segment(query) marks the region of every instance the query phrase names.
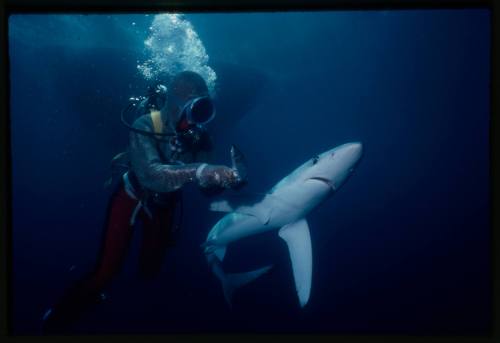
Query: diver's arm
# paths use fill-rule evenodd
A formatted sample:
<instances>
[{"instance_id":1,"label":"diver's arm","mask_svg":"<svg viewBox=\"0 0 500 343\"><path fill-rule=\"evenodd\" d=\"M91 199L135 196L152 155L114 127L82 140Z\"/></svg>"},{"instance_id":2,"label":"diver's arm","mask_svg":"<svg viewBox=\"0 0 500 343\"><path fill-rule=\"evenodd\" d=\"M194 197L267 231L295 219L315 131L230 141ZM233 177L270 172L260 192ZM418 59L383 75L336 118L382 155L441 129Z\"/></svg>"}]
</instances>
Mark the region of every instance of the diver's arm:
<instances>
[{"instance_id":1,"label":"diver's arm","mask_svg":"<svg viewBox=\"0 0 500 343\"><path fill-rule=\"evenodd\" d=\"M196 161L206 163L214 163L215 159L213 147L213 142L211 137L207 135L206 139L207 139L204 149L200 150L196 153ZM225 189L221 187L205 187L200 189L202 194L209 197L219 196Z\"/></svg>"},{"instance_id":2,"label":"diver's arm","mask_svg":"<svg viewBox=\"0 0 500 343\"><path fill-rule=\"evenodd\" d=\"M163 164L158 153L155 140L150 136L132 131L130 133L130 152L131 166L139 181L143 187L156 192L169 192L177 190L187 183L196 180L196 171L203 163L193 163L181 165L175 165ZM138 129L145 131L152 132L152 122L148 116L143 116L136 120L133 126Z\"/></svg>"},{"instance_id":3,"label":"diver's arm","mask_svg":"<svg viewBox=\"0 0 500 343\"><path fill-rule=\"evenodd\" d=\"M181 165L172 165L162 163L158 152L155 139L150 136L132 131L130 134L130 158L131 166L142 186L150 190L157 192L169 192L177 190L189 182L195 181L203 188L215 187L230 188L237 186L240 182L239 178L234 170L228 167L221 165L215 165L204 163L193 163ZM153 132L151 120L149 116L145 115L136 120L133 127L143 131Z\"/></svg>"}]
</instances>

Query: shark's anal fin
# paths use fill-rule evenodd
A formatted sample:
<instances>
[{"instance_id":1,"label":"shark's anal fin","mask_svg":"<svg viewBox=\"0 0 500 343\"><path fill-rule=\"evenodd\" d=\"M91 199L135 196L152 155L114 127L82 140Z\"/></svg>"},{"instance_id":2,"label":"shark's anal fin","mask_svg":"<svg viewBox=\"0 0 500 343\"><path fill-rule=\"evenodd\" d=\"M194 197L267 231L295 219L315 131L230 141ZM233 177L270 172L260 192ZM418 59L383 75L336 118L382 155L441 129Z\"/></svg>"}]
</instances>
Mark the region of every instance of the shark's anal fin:
<instances>
[{"instance_id":1,"label":"shark's anal fin","mask_svg":"<svg viewBox=\"0 0 500 343\"><path fill-rule=\"evenodd\" d=\"M218 247L220 248L215 249L214 253L221 262L224 260L225 255L226 251L226 247L224 246L222 247Z\"/></svg>"},{"instance_id":2,"label":"shark's anal fin","mask_svg":"<svg viewBox=\"0 0 500 343\"><path fill-rule=\"evenodd\" d=\"M296 289L301 307L303 307L307 304L310 295L312 275L312 252L310 234L306 219L302 219L300 220L282 227L279 232L279 236L286 241L289 250L295 283Z\"/></svg>"},{"instance_id":3,"label":"shark's anal fin","mask_svg":"<svg viewBox=\"0 0 500 343\"><path fill-rule=\"evenodd\" d=\"M207 239L207 241L206 241L199 246L204 250L205 255L210 256L214 256L221 262L223 261L225 256L227 247L225 246L219 246L215 244L214 243L215 239Z\"/></svg>"}]
</instances>

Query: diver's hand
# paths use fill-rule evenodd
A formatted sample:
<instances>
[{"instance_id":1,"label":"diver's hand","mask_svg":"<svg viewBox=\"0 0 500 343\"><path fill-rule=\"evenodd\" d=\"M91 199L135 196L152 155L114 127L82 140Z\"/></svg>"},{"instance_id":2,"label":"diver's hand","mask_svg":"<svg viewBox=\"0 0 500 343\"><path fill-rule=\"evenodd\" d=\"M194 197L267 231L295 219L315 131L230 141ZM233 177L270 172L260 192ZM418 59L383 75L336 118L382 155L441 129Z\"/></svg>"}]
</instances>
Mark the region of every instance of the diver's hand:
<instances>
[{"instance_id":1,"label":"diver's hand","mask_svg":"<svg viewBox=\"0 0 500 343\"><path fill-rule=\"evenodd\" d=\"M233 169L223 165L216 165L202 164L197 170L196 175L199 185L203 188L211 188L215 187L224 188L234 188L240 185L242 181L239 176L237 172Z\"/></svg>"}]
</instances>

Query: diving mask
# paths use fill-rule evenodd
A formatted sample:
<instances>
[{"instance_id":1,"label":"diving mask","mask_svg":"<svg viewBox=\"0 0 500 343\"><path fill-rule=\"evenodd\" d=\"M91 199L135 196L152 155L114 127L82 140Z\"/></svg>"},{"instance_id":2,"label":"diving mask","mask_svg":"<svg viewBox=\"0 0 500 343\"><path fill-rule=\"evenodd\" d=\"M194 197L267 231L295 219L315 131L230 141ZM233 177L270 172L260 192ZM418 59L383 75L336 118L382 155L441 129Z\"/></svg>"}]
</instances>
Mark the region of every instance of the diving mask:
<instances>
[{"instance_id":1,"label":"diving mask","mask_svg":"<svg viewBox=\"0 0 500 343\"><path fill-rule=\"evenodd\" d=\"M181 114L181 122L184 118L190 125L202 126L206 124L212 120L215 116L216 111L213 102L209 96L200 96L202 97L197 97L190 100L183 106L180 112Z\"/></svg>"}]
</instances>

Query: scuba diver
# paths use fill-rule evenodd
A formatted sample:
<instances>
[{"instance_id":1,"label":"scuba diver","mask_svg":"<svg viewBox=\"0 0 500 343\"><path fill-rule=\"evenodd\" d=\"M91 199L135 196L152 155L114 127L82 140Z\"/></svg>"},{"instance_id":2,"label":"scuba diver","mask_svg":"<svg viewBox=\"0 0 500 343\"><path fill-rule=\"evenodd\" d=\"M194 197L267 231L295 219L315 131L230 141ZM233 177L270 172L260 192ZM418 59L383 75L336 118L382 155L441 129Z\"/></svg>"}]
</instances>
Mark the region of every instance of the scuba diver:
<instances>
[{"instance_id":1,"label":"scuba diver","mask_svg":"<svg viewBox=\"0 0 500 343\"><path fill-rule=\"evenodd\" d=\"M130 104L122 113L122 121L130 130L128 151L117 156L112 160L125 168L109 201L100 252L93 270L66 291L60 300L44 314L42 325L42 334L69 332L71 326L83 312L104 299L103 291L118 273L127 254L136 222L141 221L143 233L139 259L139 274L148 280L159 274L167 247L171 244L176 231L175 216L183 186L189 183L196 183L203 192L210 195L227 189L240 187L245 181L238 168L209 164L208 160L211 147L211 140L205 125L215 117L215 108L203 78L195 72L183 71L173 77L168 88L161 84L151 85L145 98L131 98ZM125 119L124 114L132 110L142 112L131 126Z\"/></svg>"}]
</instances>

